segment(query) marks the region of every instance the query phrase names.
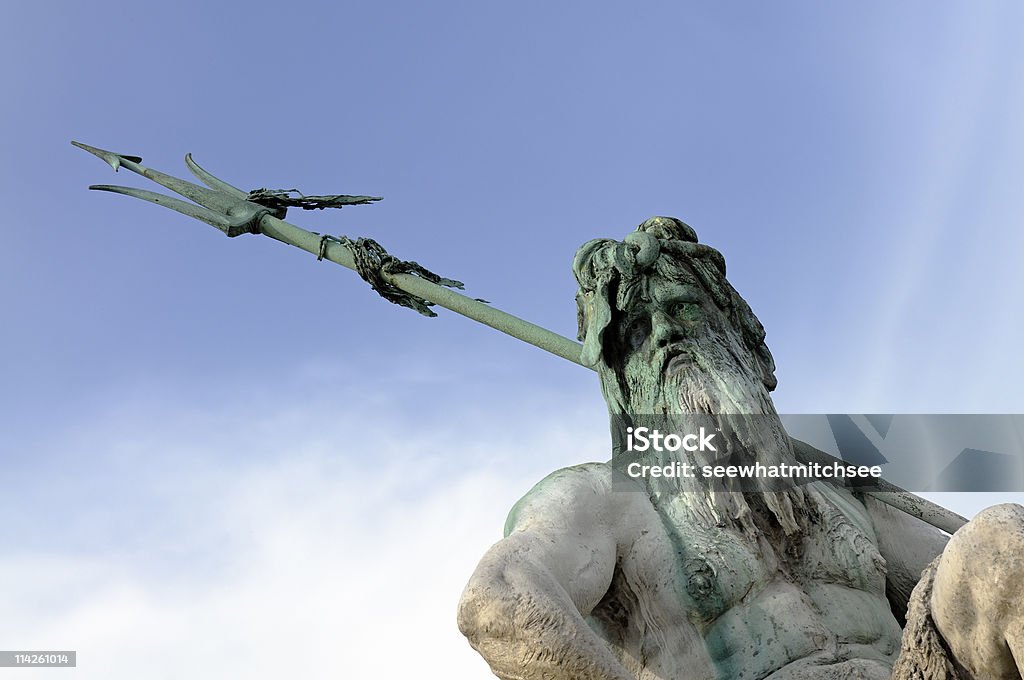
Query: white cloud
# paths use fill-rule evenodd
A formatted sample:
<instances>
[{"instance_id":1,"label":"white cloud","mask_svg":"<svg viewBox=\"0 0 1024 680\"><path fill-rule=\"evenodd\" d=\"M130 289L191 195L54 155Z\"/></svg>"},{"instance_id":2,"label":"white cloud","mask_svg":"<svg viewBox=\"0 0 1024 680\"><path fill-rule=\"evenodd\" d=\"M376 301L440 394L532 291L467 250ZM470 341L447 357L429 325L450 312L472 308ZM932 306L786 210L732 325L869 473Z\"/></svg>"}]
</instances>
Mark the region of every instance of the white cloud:
<instances>
[{"instance_id":1,"label":"white cloud","mask_svg":"<svg viewBox=\"0 0 1024 680\"><path fill-rule=\"evenodd\" d=\"M238 410L204 416L202 405L183 406L159 401L113 409L103 421L67 435L62 454L88 457L96 493L86 498L52 496L38 520L40 531L51 531L65 515L74 535L0 557L0 575L7 586L0 597L0 637L6 649L77 649L77 678L286 677L320 678L442 676L455 679L492 677L456 629L455 614L459 594L486 548L500 537L507 510L534 483L556 467L601 458L606 431L591 429L585 417L547 418L538 429L523 429L524 414L501 413L490 423L475 419L468 430L474 439L454 447L450 439L458 422L395 431L398 411L383 413L377 404L361 413L350 400L318 401L315 396L253 427L251 416ZM104 526L73 521L76 514L91 512L114 523ZM19 671L27 678L69 673L62 668ZM357 433L378 426L374 445Z\"/></svg>"}]
</instances>

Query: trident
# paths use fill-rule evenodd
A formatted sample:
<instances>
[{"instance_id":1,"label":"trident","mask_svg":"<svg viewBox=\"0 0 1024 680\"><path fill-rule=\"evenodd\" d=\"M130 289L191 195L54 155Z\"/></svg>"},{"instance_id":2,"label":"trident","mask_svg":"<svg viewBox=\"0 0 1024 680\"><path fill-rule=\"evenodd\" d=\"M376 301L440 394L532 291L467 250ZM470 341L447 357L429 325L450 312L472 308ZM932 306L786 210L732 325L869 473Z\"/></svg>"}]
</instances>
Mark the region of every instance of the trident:
<instances>
[{"instance_id":1,"label":"trident","mask_svg":"<svg viewBox=\"0 0 1024 680\"><path fill-rule=\"evenodd\" d=\"M456 292L452 288L463 289L463 283L438 276L416 263L398 260L372 239L339 237L309 231L283 220L289 206L310 210L373 203L381 197L344 195L306 196L295 190L258 189L246 192L219 179L200 167L188 153L185 157L186 166L205 186L198 185L141 165L142 157L115 153L72 141L73 145L101 158L116 171L122 167L153 181L192 201L188 202L147 190L111 185L91 185L89 189L118 193L155 203L211 225L231 238L247 233L264 235L355 271L388 301L413 309L426 316L437 316L429 307L436 305L467 317L586 368L581 359L582 346L577 342L495 308L480 299L474 299ZM966 518L879 478L871 490L858 487L861 492L950 534L968 522ZM799 462L829 465L840 460L800 440L792 439L795 454Z\"/></svg>"}]
</instances>

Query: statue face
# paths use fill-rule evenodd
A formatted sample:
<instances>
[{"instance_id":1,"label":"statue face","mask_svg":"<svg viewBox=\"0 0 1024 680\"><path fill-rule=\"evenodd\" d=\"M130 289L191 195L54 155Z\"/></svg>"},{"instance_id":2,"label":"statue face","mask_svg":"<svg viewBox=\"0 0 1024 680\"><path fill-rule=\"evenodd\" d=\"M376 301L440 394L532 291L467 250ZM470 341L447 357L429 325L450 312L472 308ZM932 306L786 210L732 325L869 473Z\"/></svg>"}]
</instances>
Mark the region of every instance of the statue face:
<instances>
[{"instance_id":1,"label":"statue face","mask_svg":"<svg viewBox=\"0 0 1024 680\"><path fill-rule=\"evenodd\" d=\"M628 387L630 410L634 413L657 413L714 412L719 409L734 413L761 412L768 393L762 386L755 358L730 320L701 286L689 268L675 265L652 271L630 296L633 300L621 314L615 337L623 376Z\"/></svg>"},{"instance_id":2,"label":"statue face","mask_svg":"<svg viewBox=\"0 0 1024 680\"><path fill-rule=\"evenodd\" d=\"M629 309L620 326L620 343L625 355L653 367L665 368L663 363L668 360L684 359L694 341L702 335L707 323L708 305L715 306L695 284L655 276L650 278L647 299L641 299Z\"/></svg>"},{"instance_id":3,"label":"statue face","mask_svg":"<svg viewBox=\"0 0 1024 680\"><path fill-rule=\"evenodd\" d=\"M635 303L629 307L618 327L618 341L627 364L637 369L643 364L660 376L680 364L692 362L701 343L724 331L731 331L731 325L709 295L701 287L688 269L669 277L657 272L647 278L644 292L637 296Z\"/></svg>"}]
</instances>

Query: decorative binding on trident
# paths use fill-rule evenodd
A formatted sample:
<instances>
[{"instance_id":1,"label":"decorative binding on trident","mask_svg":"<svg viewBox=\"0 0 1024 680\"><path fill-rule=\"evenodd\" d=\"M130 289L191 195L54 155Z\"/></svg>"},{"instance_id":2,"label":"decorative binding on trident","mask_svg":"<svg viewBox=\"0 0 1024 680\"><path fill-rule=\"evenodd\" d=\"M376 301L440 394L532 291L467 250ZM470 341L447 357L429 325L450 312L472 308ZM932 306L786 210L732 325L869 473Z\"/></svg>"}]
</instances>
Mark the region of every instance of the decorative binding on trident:
<instances>
[{"instance_id":1,"label":"decorative binding on trident","mask_svg":"<svg viewBox=\"0 0 1024 680\"><path fill-rule=\"evenodd\" d=\"M412 309L427 317L437 317L436 313L429 308L436 304L424 298L404 291L389 281L385 276L389 274L410 274L439 285L451 288L465 289L462 282L437 275L413 261L403 261L391 255L386 249L373 239L360 237L354 241L346 236L321 235L317 260L323 261L327 243L331 241L344 245L351 251L357 273L365 281L384 299L397 305ZM297 189L280 190L260 188L247 192L246 200L266 207L282 214L291 206L307 210L339 209L345 206L367 204L382 200L382 197L355 195L306 195Z\"/></svg>"},{"instance_id":2,"label":"decorative binding on trident","mask_svg":"<svg viewBox=\"0 0 1024 680\"><path fill-rule=\"evenodd\" d=\"M382 200L382 197L343 195L305 195L297 189L277 190L258 188L247 193L246 200L263 205L272 209L286 209L290 207L298 207L305 210L321 210L329 208L341 208L348 205L354 205L367 204Z\"/></svg>"},{"instance_id":3,"label":"decorative binding on trident","mask_svg":"<svg viewBox=\"0 0 1024 680\"><path fill-rule=\"evenodd\" d=\"M387 280L384 275L403 274L413 275L438 285L450 288L465 289L462 282L442 277L430 271L413 261L403 261L391 255L375 240L368 238L358 238L354 241L345 236L321 235L320 248L317 259L322 261L328 240L347 246L352 253L357 274L365 281L384 299L395 304L412 309L425 316L436 317L436 313L429 309L434 303L416 295L404 291Z\"/></svg>"}]
</instances>

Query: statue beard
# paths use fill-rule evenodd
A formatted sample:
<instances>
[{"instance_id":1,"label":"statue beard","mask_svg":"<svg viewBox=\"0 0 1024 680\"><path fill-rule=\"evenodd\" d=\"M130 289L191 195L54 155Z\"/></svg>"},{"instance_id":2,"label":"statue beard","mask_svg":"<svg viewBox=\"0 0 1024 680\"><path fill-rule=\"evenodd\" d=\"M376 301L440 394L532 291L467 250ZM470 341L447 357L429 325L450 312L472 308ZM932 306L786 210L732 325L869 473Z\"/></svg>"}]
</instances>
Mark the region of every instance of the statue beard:
<instances>
[{"instance_id":1,"label":"statue beard","mask_svg":"<svg viewBox=\"0 0 1024 680\"><path fill-rule=\"evenodd\" d=\"M704 431L715 432L715 451L654 452L658 466L681 461L695 466L693 477L646 478L653 500L672 525L725 527L737 528L757 546L766 536L790 543L803 533L808 507L804 492L789 480L757 478L706 478L700 473L704 465L796 464L791 441L779 418L750 352L730 333L708 328L702 338L669 345L645 361L638 357L627 358L621 375L624 401L635 426L648 417L669 431L681 434ZM630 359L645 365L630 366Z\"/></svg>"}]
</instances>

